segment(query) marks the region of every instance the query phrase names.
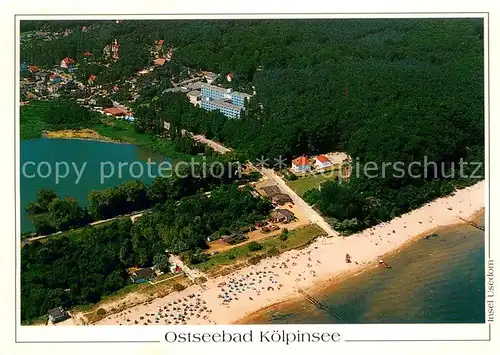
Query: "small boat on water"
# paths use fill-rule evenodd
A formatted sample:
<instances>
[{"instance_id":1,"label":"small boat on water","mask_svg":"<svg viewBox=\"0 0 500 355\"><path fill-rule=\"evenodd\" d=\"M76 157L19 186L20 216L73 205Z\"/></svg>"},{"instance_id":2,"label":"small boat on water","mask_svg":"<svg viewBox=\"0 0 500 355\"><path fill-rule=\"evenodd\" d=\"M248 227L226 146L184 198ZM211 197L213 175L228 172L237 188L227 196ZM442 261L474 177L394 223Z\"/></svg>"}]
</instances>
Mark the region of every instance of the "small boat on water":
<instances>
[{"instance_id":1,"label":"small boat on water","mask_svg":"<svg viewBox=\"0 0 500 355\"><path fill-rule=\"evenodd\" d=\"M345 257L346 263L351 263L351 256L348 254L347 253Z\"/></svg>"}]
</instances>

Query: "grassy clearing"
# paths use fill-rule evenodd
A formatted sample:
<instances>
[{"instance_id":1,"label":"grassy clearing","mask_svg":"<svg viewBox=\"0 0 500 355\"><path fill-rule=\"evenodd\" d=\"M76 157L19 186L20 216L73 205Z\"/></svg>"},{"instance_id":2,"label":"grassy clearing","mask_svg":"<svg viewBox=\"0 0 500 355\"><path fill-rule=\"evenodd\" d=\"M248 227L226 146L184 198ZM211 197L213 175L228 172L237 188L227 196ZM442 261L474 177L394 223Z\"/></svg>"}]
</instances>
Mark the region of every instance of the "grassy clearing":
<instances>
[{"instance_id":1,"label":"grassy clearing","mask_svg":"<svg viewBox=\"0 0 500 355\"><path fill-rule=\"evenodd\" d=\"M298 177L298 179L294 181L289 181L285 182L300 196L303 196L307 191L316 188L318 188L320 184L326 181L330 181L335 180L338 175L338 171L331 171L324 174L320 174L312 175L314 174L309 174L303 177Z\"/></svg>"},{"instance_id":2,"label":"grassy clearing","mask_svg":"<svg viewBox=\"0 0 500 355\"><path fill-rule=\"evenodd\" d=\"M323 230L315 224L312 224L290 231L287 240L284 241L279 238L279 235L270 237L259 242L262 246L261 250L252 252L248 250L248 245L237 247L225 252L212 256L208 261L192 266L205 272L214 273L223 272L221 269L229 265L233 271L235 266L243 266L256 263L263 258L277 255L291 249L298 249L307 245L320 236L325 234Z\"/></svg>"}]
</instances>

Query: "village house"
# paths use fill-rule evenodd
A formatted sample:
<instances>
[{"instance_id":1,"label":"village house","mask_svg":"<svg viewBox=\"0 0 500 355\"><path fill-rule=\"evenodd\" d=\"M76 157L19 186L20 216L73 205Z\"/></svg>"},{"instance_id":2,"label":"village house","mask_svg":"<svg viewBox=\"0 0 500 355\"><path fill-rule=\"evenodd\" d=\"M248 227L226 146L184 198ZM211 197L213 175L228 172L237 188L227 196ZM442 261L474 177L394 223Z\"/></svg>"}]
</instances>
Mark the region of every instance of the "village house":
<instances>
[{"instance_id":1,"label":"village house","mask_svg":"<svg viewBox=\"0 0 500 355\"><path fill-rule=\"evenodd\" d=\"M248 239L248 237L247 236L242 234L237 234L236 233L229 235L225 235L221 236L221 239L224 243L229 244L236 244L244 241Z\"/></svg>"},{"instance_id":2,"label":"village house","mask_svg":"<svg viewBox=\"0 0 500 355\"><path fill-rule=\"evenodd\" d=\"M127 113L127 111L121 108L117 107L109 107L111 108L106 108L103 110L105 114L110 115L108 116L122 117L126 115Z\"/></svg>"},{"instance_id":3,"label":"village house","mask_svg":"<svg viewBox=\"0 0 500 355\"><path fill-rule=\"evenodd\" d=\"M272 199L275 195L277 195L281 193L281 191L276 185L272 185L270 186L266 186L262 187L262 189L267 196Z\"/></svg>"},{"instance_id":4,"label":"village house","mask_svg":"<svg viewBox=\"0 0 500 355\"><path fill-rule=\"evenodd\" d=\"M297 158L292 161L292 170L299 173L311 171L311 164L308 159L304 156L302 156Z\"/></svg>"},{"instance_id":5,"label":"village house","mask_svg":"<svg viewBox=\"0 0 500 355\"><path fill-rule=\"evenodd\" d=\"M96 75L90 75L88 79L88 83L89 85L93 84L93 83L97 77Z\"/></svg>"},{"instance_id":6,"label":"village house","mask_svg":"<svg viewBox=\"0 0 500 355\"><path fill-rule=\"evenodd\" d=\"M271 202L276 205L283 205L287 203L293 203L293 201L291 197L287 194L282 193L278 193L272 197Z\"/></svg>"},{"instance_id":7,"label":"village house","mask_svg":"<svg viewBox=\"0 0 500 355\"><path fill-rule=\"evenodd\" d=\"M149 281L155 278L155 272L152 268L148 267L150 268L144 268L136 270L131 273L130 277L133 283L140 283Z\"/></svg>"},{"instance_id":8,"label":"village house","mask_svg":"<svg viewBox=\"0 0 500 355\"><path fill-rule=\"evenodd\" d=\"M333 165L331 161L329 160L327 156L320 154L322 155L318 155L315 159L315 164L318 169L323 169L329 167L330 167Z\"/></svg>"},{"instance_id":9,"label":"village house","mask_svg":"<svg viewBox=\"0 0 500 355\"><path fill-rule=\"evenodd\" d=\"M68 312L64 311L63 307L57 307L52 309L51 308L48 312L48 315L49 319L52 323L56 323L67 319L69 318Z\"/></svg>"},{"instance_id":10,"label":"village house","mask_svg":"<svg viewBox=\"0 0 500 355\"><path fill-rule=\"evenodd\" d=\"M159 66L163 66L165 64L166 60L165 58L158 58L153 61L154 65Z\"/></svg>"},{"instance_id":11,"label":"village house","mask_svg":"<svg viewBox=\"0 0 500 355\"><path fill-rule=\"evenodd\" d=\"M62 68L66 68L66 69L71 67L75 62L76 61L72 58L65 57L62 61L61 59L60 67Z\"/></svg>"},{"instance_id":12,"label":"village house","mask_svg":"<svg viewBox=\"0 0 500 355\"><path fill-rule=\"evenodd\" d=\"M270 220L275 223L288 223L294 220L295 219L295 215L290 211L286 209L277 209L271 213Z\"/></svg>"},{"instance_id":13,"label":"village house","mask_svg":"<svg viewBox=\"0 0 500 355\"><path fill-rule=\"evenodd\" d=\"M37 66L33 65L29 65L29 67L28 67L30 72L33 73L37 72L41 69Z\"/></svg>"}]
</instances>

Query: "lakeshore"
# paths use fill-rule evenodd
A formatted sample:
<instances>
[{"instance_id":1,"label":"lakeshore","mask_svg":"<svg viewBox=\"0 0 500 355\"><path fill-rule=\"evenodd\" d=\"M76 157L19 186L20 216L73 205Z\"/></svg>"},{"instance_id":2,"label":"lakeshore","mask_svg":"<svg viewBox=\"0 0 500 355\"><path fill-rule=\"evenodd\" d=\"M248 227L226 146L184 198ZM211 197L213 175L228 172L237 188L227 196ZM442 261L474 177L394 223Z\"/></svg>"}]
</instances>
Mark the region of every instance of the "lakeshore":
<instances>
[{"instance_id":1,"label":"lakeshore","mask_svg":"<svg viewBox=\"0 0 500 355\"><path fill-rule=\"evenodd\" d=\"M464 223L460 218L470 220L485 207L485 182L481 181L473 186L457 191L452 195L435 200L411 212L348 237L320 238L303 250L292 250L275 257L267 258L256 264L227 275L208 280L203 286L193 285L180 292L175 292L168 295L128 309L116 314L111 314L94 324L98 325L171 324L227 324L240 323L258 312L282 302L295 300L302 296L297 293L298 288L304 289L308 292L315 292L363 271L376 266L379 259L401 251L412 242L432 233L440 227ZM352 263L345 263L345 254L350 254Z\"/></svg>"},{"instance_id":2,"label":"lakeshore","mask_svg":"<svg viewBox=\"0 0 500 355\"><path fill-rule=\"evenodd\" d=\"M47 138L58 139L78 139L100 141L107 142L124 143L119 140L104 136L100 134L94 130L90 129L80 129L76 130L72 129L66 129L68 130L48 131L42 131L43 136Z\"/></svg>"},{"instance_id":3,"label":"lakeshore","mask_svg":"<svg viewBox=\"0 0 500 355\"><path fill-rule=\"evenodd\" d=\"M81 205L87 205L89 193L94 190L102 190L116 186L133 179L130 169L124 168L121 175L116 173L108 179L102 179L101 167L103 162L108 162L116 167L121 162L127 162L131 164L138 161L145 170L148 159L155 162L170 160L165 156L131 144L118 144L114 142L110 142L91 139L69 139L52 137L24 140L20 141L20 166L29 163L24 174L20 175L21 232L25 233L33 229L32 217L25 210L25 206L36 199L38 191L43 188L52 188L60 197L69 196L75 198ZM31 178L42 162L50 167L54 172L57 162L69 162L78 168L80 176L74 168L70 168L67 172L66 177L56 181L55 173L45 178ZM152 183L153 178L145 174L139 179L146 184Z\"/></svg>"}]
</instances>

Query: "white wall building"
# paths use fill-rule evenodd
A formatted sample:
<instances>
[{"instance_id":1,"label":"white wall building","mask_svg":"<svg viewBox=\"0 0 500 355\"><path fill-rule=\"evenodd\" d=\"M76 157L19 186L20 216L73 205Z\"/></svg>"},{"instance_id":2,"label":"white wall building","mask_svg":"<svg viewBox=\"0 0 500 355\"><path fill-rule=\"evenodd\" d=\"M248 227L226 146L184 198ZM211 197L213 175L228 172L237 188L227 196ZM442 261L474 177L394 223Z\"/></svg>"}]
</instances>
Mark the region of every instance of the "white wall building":
<instances>
[{"instance_id":1,"label":"white wall building","mask_svg":"<svg viewBox=\"0 0 500 355\"><path fill-rule=\"evenodd\" d=\"M324 155L318 155L315 159L315 166L316 164L317 168L322 169L329 167L333 165L331 161Z\"/></svg>"}]
</instances>

